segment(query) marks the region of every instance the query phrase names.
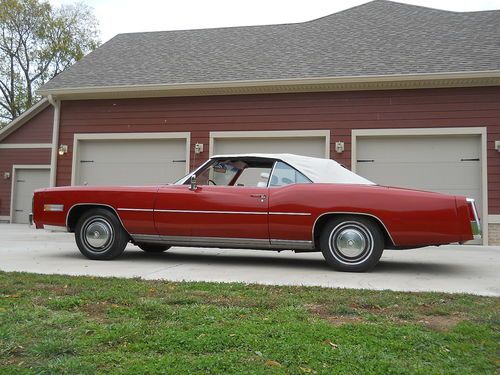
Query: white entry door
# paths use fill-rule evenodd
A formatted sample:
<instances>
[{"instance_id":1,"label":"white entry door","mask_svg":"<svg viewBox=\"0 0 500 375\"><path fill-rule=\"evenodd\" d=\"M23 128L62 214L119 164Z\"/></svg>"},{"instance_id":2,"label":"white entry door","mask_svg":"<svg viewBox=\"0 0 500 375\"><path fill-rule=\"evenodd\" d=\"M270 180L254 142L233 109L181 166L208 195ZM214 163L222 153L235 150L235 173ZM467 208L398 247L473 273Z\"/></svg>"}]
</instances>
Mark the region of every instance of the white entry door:
<instances>
[{"instance_id":1,"label":"white entry door","mask_svg":"<svg viewBox=\"0 0 500 375\"><path fill-rule=\"evenodd\" d=\"M16 168L15 173L13 187L14 188L13 192L12 223L29 223L29 215L32 209L32 199L34 190L47 187L49 186L50 174L50 169L32 169Z\"/></svg>"}]
</instances>

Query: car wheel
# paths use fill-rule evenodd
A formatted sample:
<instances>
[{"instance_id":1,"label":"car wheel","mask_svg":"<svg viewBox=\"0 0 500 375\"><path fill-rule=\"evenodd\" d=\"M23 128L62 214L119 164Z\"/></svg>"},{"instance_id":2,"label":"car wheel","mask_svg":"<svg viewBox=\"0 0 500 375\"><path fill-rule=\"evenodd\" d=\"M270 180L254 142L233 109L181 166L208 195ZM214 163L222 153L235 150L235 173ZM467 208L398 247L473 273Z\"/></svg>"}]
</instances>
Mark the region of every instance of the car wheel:
<instances>
[{"instance_id":1,"label":"car wheel","mask_svg":"<svg viewBox=\"0 0 500 375\"><path fill-rule=\"evenodd\" d=\"M129 236L122 226L116 215L109 211L104 209L93 209L85 213L78 221L75 230L75 239L80 252L89 259L100 260L108 260L116 258L122 254L129 240Z\"/></svg>"},{"instance_id":2,"label":"car wheel","mask_svg":"<svg viewBox=\"0 0 500 375\"><path fill-rule=\"evenodd\" d=\"M161 253L166 251L171 247L167 245L142 244L138 244L137 246L142 250L146 252L153 253Z\"/></svg>"},{"instance_id":3,"label":"car wheel","mask_svg":"<svg viewBox=\"0 0 500 375\"><path fill-rule=\"evenodd\" d=\"M384 249L384 239L381 231L379 225L368 218L353 216L343 216L332 220L326 224L321 234L320 241L320 246L325 259L333 268L340 271L357 272L363 272L372 269L378 262Z\"/></svg>"}]
</instances>

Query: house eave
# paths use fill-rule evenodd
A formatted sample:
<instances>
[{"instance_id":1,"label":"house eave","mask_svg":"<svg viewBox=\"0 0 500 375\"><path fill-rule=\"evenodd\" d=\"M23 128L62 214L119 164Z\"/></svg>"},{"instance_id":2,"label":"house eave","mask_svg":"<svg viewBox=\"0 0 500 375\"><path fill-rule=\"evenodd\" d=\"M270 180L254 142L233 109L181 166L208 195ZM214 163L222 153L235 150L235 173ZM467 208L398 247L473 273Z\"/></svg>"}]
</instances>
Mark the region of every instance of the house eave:
<instances>
[{"instance_id":1,"label":"house eave","mask_svg":"<svg viewBox=\"0 0 500 375\"><path fill-rule=\"evenodd\" d=\"M95 99L118 98L186 96L232 95L249 94L288 93L334 91L387 90L460 87L500 86L500 70L484 71L389 75L357 76L288 79L260 80L207 82L175 84L130 85L108 86L77 87L56 89L41 89L37 92L43 96L53 95L61 99Z\"/></svg>"}]
</instances>

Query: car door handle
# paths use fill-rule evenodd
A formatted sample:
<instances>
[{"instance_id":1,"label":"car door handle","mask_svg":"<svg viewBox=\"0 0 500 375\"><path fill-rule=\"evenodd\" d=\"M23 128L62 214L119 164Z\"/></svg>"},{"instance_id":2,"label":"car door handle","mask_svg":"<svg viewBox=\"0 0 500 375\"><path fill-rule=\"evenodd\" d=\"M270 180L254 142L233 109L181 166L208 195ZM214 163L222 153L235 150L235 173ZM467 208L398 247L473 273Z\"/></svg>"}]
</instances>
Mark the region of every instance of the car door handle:
<instances>
[{"instance_id":1,"label":"car door handle","mask_svg":"<svg viewBox=\"0 0 500 375\"><path fill-rule=\"evenodd\" d=\"M254 198L258 198L262 199L262 200L267 198L268 197L264 194L251 194L250 196Z\"/></svg>"}]
</instances>

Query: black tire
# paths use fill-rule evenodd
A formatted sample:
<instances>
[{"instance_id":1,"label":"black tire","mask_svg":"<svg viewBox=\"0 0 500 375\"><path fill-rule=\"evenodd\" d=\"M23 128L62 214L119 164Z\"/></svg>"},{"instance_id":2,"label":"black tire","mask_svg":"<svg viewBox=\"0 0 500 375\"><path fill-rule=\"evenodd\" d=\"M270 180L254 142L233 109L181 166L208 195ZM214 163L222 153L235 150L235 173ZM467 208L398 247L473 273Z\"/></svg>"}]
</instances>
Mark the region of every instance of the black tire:
<instances>
[{"instance_id":1,"label":"black tire","mask_svg":"<svg viewBox=\"0 0 500 375\"><path fill-rule=\"evenodd\" d=\"M161 253L167 251L172 246L164 245L159 245L142 243L136 245L142 250L149 253Z\"/></svg>"},{"instance_id":2,"label":"black tire","mask_svg":"<svg viewBox=\"0 0 500 375\"><path fill-rule=\"evenodd\" d=\"M80 252L89 259L98 260L109 260L114 259L122 254L129 241L129 236L122 226L119 220L115 214L105 209L98 208L87 211L78 220L75 230L75 239Z\"/></svg>"},{"instance_id":3,"label":"black tire","mask_svg":"<svg viewBox=\"0 0 500 375\"><path fill-rule=\"evenodd\" d=\"M353 272L364 272L373 268L378 262L384 250L384 238L379 225L371 219L367 217L353 216L342 216L331 220L325 226L322 231L320 238L320 246L324 257L328 264L338 271Z\"/></svg>"}]
</instances>

